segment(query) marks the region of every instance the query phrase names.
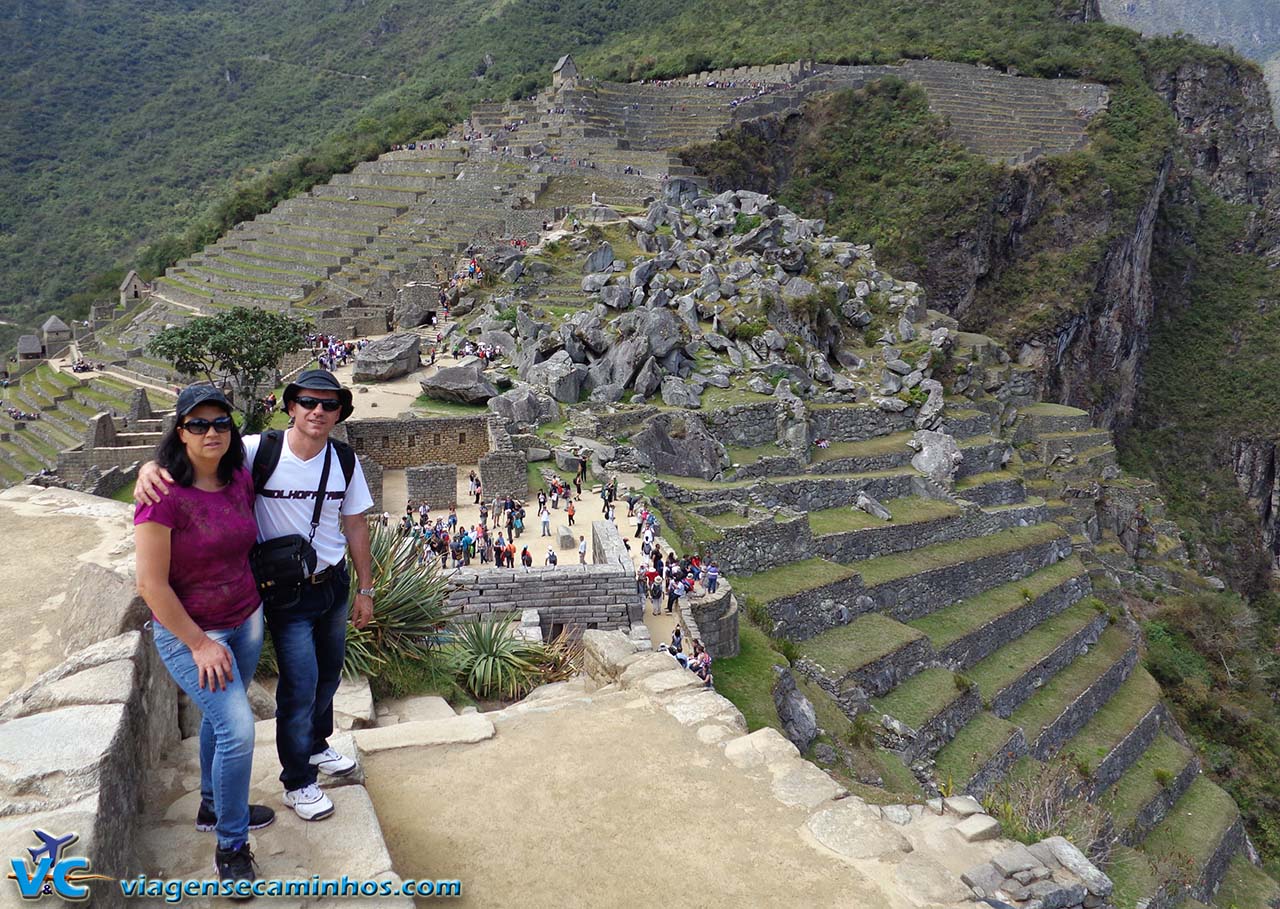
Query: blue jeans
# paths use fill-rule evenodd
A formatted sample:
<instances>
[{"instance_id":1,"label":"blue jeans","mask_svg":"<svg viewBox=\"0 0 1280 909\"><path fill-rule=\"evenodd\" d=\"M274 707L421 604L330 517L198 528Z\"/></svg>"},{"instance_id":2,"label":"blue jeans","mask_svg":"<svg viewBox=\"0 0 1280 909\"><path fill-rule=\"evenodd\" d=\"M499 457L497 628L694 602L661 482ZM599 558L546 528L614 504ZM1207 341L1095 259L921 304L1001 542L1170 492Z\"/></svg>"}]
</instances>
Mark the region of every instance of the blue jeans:
<instances>
[{"instance_id":1,"label":"blue jeans","mask_svg":"<svg viewBox=\"0 0 1280 909\"><path fill-rule=\"evenodd\" d=\"M344 657L348 610L349 576L344 566L338 566L324 584L304 586L301 601L292 608L268 611L266 619L272 638L280 674L276 695L277 711L277 751L283 769L280 778L286 790L298 789L316 782L318 769L309 763L311 755L324 751L333 730L333 699L339 685Z\"/></svg>"},{"instance_id":2,"label":"blue jeans","mask_svg":"<svg viewBox=\"0 0 1280 909\"><path fill-rule=\"evenodd\" d=\"M261 607L236 628L205 632L208 636L229 648L235 664L232 678L223 690L199 687L199 673L188 646L156 620L152 622L154 642L161 659L176 682L202 711L200 736L201 798L212 804L217 817L216 834L219 848L233 848L247 840L249 819L248 801L254 744L254 717L246 691L256 669L263 641L263 616Z\"/></svg>"}]
</instances>

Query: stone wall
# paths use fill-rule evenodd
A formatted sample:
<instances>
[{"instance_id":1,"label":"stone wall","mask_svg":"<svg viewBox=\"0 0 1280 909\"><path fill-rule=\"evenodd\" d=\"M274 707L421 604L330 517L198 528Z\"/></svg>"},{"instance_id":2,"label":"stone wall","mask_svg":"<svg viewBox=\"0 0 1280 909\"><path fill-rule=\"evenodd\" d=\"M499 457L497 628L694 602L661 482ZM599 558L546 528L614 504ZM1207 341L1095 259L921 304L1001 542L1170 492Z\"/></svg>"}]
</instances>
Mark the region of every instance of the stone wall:
<instances>
[{"instance_id":1,"label":"stone wall","mask_svg":"<svg viewBox=\"0 0 1280 909\"><path fill-rule=\"evenodd\" d=\"M1144 840L1150 831L1166 817L1173 806L1183 795L1202 770L1198 759L1192 758L1174 778L1169 785L1161 788L1153 799L1141 808L1129 830L1120 831L1120 840L1124 845L1135 846Z\"/></svg>"},{"instance_id":2,"label":"stone wall","mask_svg":"<svg viewBox=\"0 0 1280 909\"><path fill-rule=\"evenodd\" d=\"M1105 614L1100 613L1081 629L1060 644L1051 652L1008 685L990 696L990 709L997 717L1006 718L1048 680L1072 663L1083 650L1095 643L1107 626L1108 620Z\"/></svg>"},{"instance_id":3,"label":"stone wall","mask_svg":"<svg viewBox=\"0 0 1280 909\"><path fill-rule=\"evenodd\" d=\"M724 528L722 539L705 542L700 547L704 555L704 561L717 563L722 573L733 575L745 575L806 559L814 556L813 539L806 514L793 515L781 514L745 526Z\"/></svg>"},{"instance_id":4,"label":"stone wall","mask_svg":"<svg viewBox=\"0 0 1280 909\"><path fill-rule=\"evenodd\" d=\"M372 498L374 503L370 513L382 512L383 508L383 476L384 470L381 464L371 459L365 459L360 462Z\"/></svg>"},{"instance_id":5,"label":"stone wall","mask_svg":"<svg viewBox=\"0 0 1280 909\"><path fill-rule=\"evenodd\" d=\"M67 449L59 452L56 473L73 481L77 480L92 466L104 471L111 467L125 468L137 462L146 462L155 456L155 445L143 445L114 448L97 448L91 449L79 448Z\"/></svg>"},{"instance_id":6,"label":"stone wall","mask_svg":"<svg viewBox=\"0 0 1280 909\"><path fill-rule=\"evenodd\" d=\"M1057 717L1041 731L1032 743L1031 753L1037 760L1045 761L1056 755L1065 743L1080 730L1097 711L1106 703L1125 680L1137 663L1138 652L1136 647L1131 646L1124 656L1113 665Z\"/></svg>"},{"instance_id":7,"label":"stone wall","mask_svg":"<svg viewBox=\"0 0 1280 909\"><path fill-rule=\"evenodd\" d=\"M1092 776L1092 792L1089 797L1094 800L1117 781L1124 773L1148 748L1159 734L1166 715L1162 704L1157 703L1099 763Z\"/></svg>"},{"instance_id":8,"label":"stone wall","mask_svg":"<svg viewBox=\"0 0 1280 909\"><path fill-rule=\"evenodd\" d=\"M750 447L776 441L776 418L778 405L771 401L761 403L734 405L727 408L707 411L701 415L708 431L725 446Z\"/></svg>"},{"instance_id":9,"label":"stone wall","mask_svg":"<svg viewBox=\"0 0 1280 909\"><path fill-rule=\"evenodd\" d=\"M1028 746L1022 729L1016 726L1008 741L1002 745L990 759L977 769L971 778L962 784L958 781L952 781L965 793L980 799L1004 778L1016 763L1028 753Z\"/></svg>"},{"instance_id":10,"label":"stone wall","mask_svg":"<svg viewBox=\"0 0 1280 909\"><path fill-rule=\"evenodd\" d=\"M825 438L834 442L861 441L893 433L914 430L915 407L901 413L889 413L872 404L828 406L810 408L810 431L813 438Z\"/></svg>"},{"instance_id":11,"label":"stone wall","mask_svg":"<svg viewBox=\"0 0 1280 909\"><path fill-rule=\"evenodd\" d=\"M449 573L450 592L446 604L457 611L459 619L470 620L493 614L518 613L526 609L537 609L545 638L551 638L557 624L575 634L590 628L609 629L630 627L629 609L637 599L633 569L618 529L609 522L596 521L592 524L593 562L585 566L567 563L555 567L515 568L456 569Z\"/></svg>"},{"instance_id":12,"label":"stone wall","mask_svg":"<svg viewBox=\"0 0 1280 909\"><path fill-rule=\"evenodd\" d=\"M471 417L407 418L381 418L352 420L345 424L349 441L362 458L376 461L387 469L402 469L426 463L476 464L490 449L487 417L483 414Z\"/></svg>"},{"instance_id":13,"label":"stone wall","mask_svg":"<svg viewBox=\"0 0 1280 909\"><path fill-rule=\"evenodd\" d=\"M905 473L860 478L815 476L785 480L762 479L748 485L720 484L701 487L684 487L659 479L657 483L661 496L679 504L747 500L762 507L788 506L805 512L850 505L855 501L860 491L882 501L922 493L919 484L912 481L921 478Z\"/></svg>"},{"instance_id":14,"label":"stone wall","mask_svg":"<svg viewBox=\"0 0 1280 909\"><path fill-rule=\"evenodd\" d=\"M909 766L924 757L935 754L982 710L982 699L976 685L971 685L939 713L915 731L917 735L899 752Z\"/></svg>"},{"instance_id":15,"label":"stone wall","mask_svg":"<svg viewBox=\"0 0 1280 909\"><path fill-rule=\"evenodd\" d=\"M722 580L717 586L717 593L705 596L689 596L680 608L680 618L689 642L699 638L714 659L733 657L739 654L739 608L729 584Z\"/></svg>"},{"instance_id":16,"label":"stone wall","mask_svg":"<svg viewBox=\"0 0 1280 909\"><path fill-rule=\"evenodd\" d=\"M943 648L938 655L940 660L958 670L968 669L1010 641L1015 640L1049 618L1059 613L1089 594L1092 585L1086 574L1067 580L1013 611L997 617Z\"/></svg>"},{"instance_id":17,"label":"stone wall","mask_svg":"<svg viewBox=\"0 0 1280 909\"><path fill-rule=\"evenodd\" d=\"M784 596L765 605L775 624L774 636L783 636L796 640L805 640L831 628L844 624L860 615L874 610L876 603L864 594L864 587L861 577L856 574L824 586Z\"/></svg>"},{"instance_id":18,"label":"stone wall","mask_svg":"<svg viewBox=\"0 0 1280 909\"><path fill-rule=\"evenodd\" d=\"M427 464L406 468L405 472L407 496L408 503L415 505L424 501L435 510L445 510L451 505L456 505L457 493L457 467L452 464Z\"/></svg>"},{"instance_id":19,"label":"stone wall","mask_svg":"<svg viewBox=\"0 0 1280 909\"><path fill-rule=\"evenodd\" d=\"M881 555L907 551L938 543L988 535L1018 525L1021 520L1030 525L1048 521L1048 509L1042 505L1029 505L1024 508L988 514L975 506L964 508L961 513L931 520L904 524L891 522L856 530L824 535L814 538L811 553L845 564Z\"/></svg>"},{"instance_id":20,"label":"stone wall","mask_svg":"<svg viewBox=\"0 0 1280 909\"><path fill-rule=\"evenodd\" d=\"M528 497L528 462L525 453L514 451L492 451L479 458L479 470L482 486L486 495L513 496L520 499Z\"/></svg>"}]
</instances>

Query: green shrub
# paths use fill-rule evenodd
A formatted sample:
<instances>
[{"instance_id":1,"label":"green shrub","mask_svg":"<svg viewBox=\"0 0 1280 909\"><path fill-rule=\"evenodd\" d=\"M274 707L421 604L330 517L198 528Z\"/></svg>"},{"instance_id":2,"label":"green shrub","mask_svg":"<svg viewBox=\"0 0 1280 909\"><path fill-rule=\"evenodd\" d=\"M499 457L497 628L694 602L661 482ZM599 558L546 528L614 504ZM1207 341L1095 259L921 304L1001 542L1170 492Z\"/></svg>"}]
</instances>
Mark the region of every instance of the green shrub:
<instances>
[{"instance_id":1,"label":"green shrub","mask_svg":"<svg viewBox=\"0 0 1280 909\"><path fill-rule=\"evenodd\" d=\"M1174 780L1174 774L1166 768L1156 768L1154 772L1154 777L1156 781L1161 787L1166 789L1170 787Z\"/></svg>"},{"instance_id":2,"label":"green shrub","mask_svg":"<svg viewBox=\"0 0 1280 909\"><path fill-rule=\"evenodd\" d=\"M761 215L749 215L739 212L736 216L733 231L734 234L746 234L758 227L763 223Z\"/></svg>"}]
</instances>

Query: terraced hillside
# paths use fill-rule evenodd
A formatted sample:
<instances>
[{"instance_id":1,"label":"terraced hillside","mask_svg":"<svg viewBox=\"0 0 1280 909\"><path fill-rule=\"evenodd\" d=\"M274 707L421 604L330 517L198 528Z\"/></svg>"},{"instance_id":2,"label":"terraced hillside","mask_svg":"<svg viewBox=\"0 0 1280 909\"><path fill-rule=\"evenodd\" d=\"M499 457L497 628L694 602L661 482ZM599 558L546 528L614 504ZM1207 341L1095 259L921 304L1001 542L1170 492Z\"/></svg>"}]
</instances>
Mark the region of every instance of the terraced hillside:
<instances>
[{"instance_id":1,"label":"terraced hillside","mask_svg":"<svg viewBox=\"0 0 1280 909\"><path fill-rule=\"evenodd\" d=\"M43 365L25 374L3 392L4 408L14 407L23 412L41 414L38 420L14 420L7 411L0 413L0 485L19 484L27 475L57 468L59 451L83 445L89 420L98 413L128 414L135 384L110 375L96 375L89 379ZM172 408L173 398L154 387L147 388L149 400L157 409Z\"/></svg>"}]
</instances>

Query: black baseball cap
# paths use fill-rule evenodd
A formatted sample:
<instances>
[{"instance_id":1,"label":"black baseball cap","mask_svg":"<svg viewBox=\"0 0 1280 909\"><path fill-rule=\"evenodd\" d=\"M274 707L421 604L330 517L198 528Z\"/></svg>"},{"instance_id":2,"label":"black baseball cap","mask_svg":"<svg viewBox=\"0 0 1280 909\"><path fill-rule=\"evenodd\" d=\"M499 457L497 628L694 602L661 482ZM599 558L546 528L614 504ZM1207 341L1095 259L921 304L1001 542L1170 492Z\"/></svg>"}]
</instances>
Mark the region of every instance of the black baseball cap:
<instances>
[{"instance_id":1,"label":"black baseball cap","mask_svg":"<svg viewBox=\"0 0 1280 909\"><path fill-rule=\"evenodd\" d=\"M298 396L301 390L329 390L337 392L341 407L338 423L342 422L354 412L353 397L351 390L342 387L335 376L327 370L317 368L304 371L292 382L287 385L283 394L281 409L287 412L289 404Z\"/></svg>"},{"instance_id":2,"label":"black baseball cap","mask_svg":"<svg viewBox=\"0 0 1280 909\"><path fill-rule=\"evenodd\" d=\"M178 395L175 411L176 417L180 420L196 407L202 404L213 404L222 408L230 414L233 409L231 404L223 392L211 384L203 383L186 386Z\"/></svg>"}]
</instances>

